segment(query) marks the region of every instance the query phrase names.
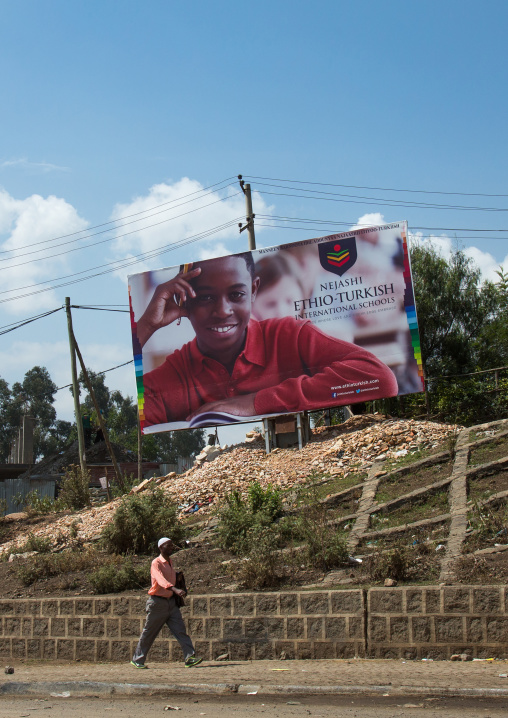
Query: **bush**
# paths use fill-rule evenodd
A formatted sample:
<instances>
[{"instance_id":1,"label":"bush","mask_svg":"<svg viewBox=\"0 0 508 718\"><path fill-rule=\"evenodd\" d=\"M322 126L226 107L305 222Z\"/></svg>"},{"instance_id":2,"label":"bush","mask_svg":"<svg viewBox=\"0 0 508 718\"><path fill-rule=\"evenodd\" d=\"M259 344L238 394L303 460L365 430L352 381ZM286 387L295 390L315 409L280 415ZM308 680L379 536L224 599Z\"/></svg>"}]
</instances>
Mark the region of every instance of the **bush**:
<instances>
[{"instance_id":1,"label":"bush","mask_svg":"<svg viewBox=\"0 0 508 718\"><path fill-rule=\"evenodd\" d=\"M80 467L76 465L70 465L66 470L64 477L60 486L59 499L62 505L68 508L77 510L91 506L91 499L89 486L91 477L89 471L82 472Z\"/></svg>"},{"instance_id":2,"label":"bush","mask_svg":"<svg viewBox=\"0 0 508 718\"><path fill-rule=\"evenodd\" d=\"M238 555L245 555L249 553L252 546L253 536L262 529L270 527L282 514L282 499L279 491L269 486L265 489L256 481L249 488L246 500L235 490L225 497L225 501L219 509L218 514L219 523L217 528L220 545Z\"/></svg>"},{"instance_id":3,"label":"bush","mask_svg":"<svg viewBox=\"0 0 508 718\"><path fill-rule=\"evenodd\" d=\"M401 538L392 548L369 557L365 561L365 568L371 580L381 582L388 578L401 582L406 582L422 580L430 580L438 576L440 563L436 550L435 542L426 542L423 538L410 546L404 542L408 539Z\"/></svg>"},{"instance_id":4,"label":"bush","mask_svg":"<svg viewBox=\"0 0 508 718\"><path fill-rule=\"evenodd\" d=\"M72 550L68 550L55 554L43 554L32 557L22 564L16 569L16 574L25 586L29 586L38 580L73 572L95 568L98 564L103 563L104 558L96 549L88 548L89 549Z\"/></svg>"},{"instance_id":5,"label":"bush","mask_svg":"<svg viewBox=\"0 0 508 718\"><path fill-rule=\"evenodd\" d=\"M291 528L293 535L293 540L304 542L306 558L308 563L325 571L347 564L348 560L347 536L329 522L329 516L326 506L319 501L317 491L317 485L311 485L304 494L304 503L297 518L293 520Z\"/></svg>"},{"instance_id":6,"label":"bush","mask_svg":"<svg viewBox=\"0 0 508 718\"><path fill-rule=\"evenodd\" d=\"M26 543L22 546L17 548L17 552L22 553L26 552L35 551L39 553L49 553L52 547L52 543L51 539L37 536L30 532L27 539Z\"/></svg>"},{"instance_id":7,"label":"bush","mask_svg":"<svg viewBox=\"0 0 508 718\"><path fill-rule=\"evenodd\" d=\"M278 536L277 531L270 527L261 528L257 527L253 532L249 532L248 536L251 540L251 549L248 556L241 564L236 576L240 584L249 589L257 589L275 586L280 583L282 577L279 565Z\"/></svg>"},{"instance_id":8,"label":"bush","mask_svg":"<svg viewBox=\"0 0 508 718\"><path fill-rule=\"evenodd\" d=\"M89 575L89 580L95 592L99 594L116 593L121 591L146 587L150 582L150 565L148 564L135 568L131 558L126 558L120 568L117 564L107 564L101 567Z\"/></svg>"},{"instance_id":9,"label":"bush","mask_svg":"<svg viewBox=\"0 0 508 718\"><path fill-rule=\"evenodd\" d=\"M178 519L176 505L168 494L164 493L161 488L155 487L141 494L125 496L114 514L111 522L105 526L102 532L102 542L107 551L114 553L153 553L157 546L157 540L163 536L167 536L173 539L176 543L183 538L183 528Z\"/></svg>"}]
</instances>

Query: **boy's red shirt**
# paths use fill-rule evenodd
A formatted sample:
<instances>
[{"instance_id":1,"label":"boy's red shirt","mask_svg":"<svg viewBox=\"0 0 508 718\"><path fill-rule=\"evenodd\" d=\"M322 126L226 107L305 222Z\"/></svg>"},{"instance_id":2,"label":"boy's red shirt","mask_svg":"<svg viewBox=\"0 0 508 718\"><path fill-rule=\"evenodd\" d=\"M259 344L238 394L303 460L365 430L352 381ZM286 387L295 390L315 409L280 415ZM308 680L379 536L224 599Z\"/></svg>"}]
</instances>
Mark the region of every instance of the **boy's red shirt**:
<instances>
[{"instance_id":1,"label":"boy's red shirt","mask_svg":"<svg viewBox=\"0 0 508 718\"><path fill-rule=\"evenodd\" d=\"M194 411L206 403L245 394L256 393L254 402L256 414L289 413L351 403L353 398L364 401L397 395L398 389L394 374L382 361L361 347L324 334L308 320L298 320L287 318L249 322L245 347L236 360L232 375L217 361L203 355L199 350L195 338L168 356L161 366L143 376L146 426L184 420Z\"/></svg>"}]
</instances>

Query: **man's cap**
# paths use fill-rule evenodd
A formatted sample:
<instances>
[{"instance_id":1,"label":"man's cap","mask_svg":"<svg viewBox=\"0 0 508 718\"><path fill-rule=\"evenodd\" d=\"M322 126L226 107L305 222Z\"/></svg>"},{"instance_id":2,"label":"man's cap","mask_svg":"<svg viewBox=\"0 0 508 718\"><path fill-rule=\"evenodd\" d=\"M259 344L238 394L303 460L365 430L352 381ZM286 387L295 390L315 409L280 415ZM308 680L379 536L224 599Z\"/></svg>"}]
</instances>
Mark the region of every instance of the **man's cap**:
<instances>
[{"instance_id":1,"label":"man's cap","mask_svg":"<svg viewBox=\"0 0 508 718\"><path fill-rule=\"evenodd\" d=\"M160 538L158 542L158 546L159 548L165 543L169 541L171 541L171 539L167 537L162 537L164 538Z\"/></svg>"}]
</instances>

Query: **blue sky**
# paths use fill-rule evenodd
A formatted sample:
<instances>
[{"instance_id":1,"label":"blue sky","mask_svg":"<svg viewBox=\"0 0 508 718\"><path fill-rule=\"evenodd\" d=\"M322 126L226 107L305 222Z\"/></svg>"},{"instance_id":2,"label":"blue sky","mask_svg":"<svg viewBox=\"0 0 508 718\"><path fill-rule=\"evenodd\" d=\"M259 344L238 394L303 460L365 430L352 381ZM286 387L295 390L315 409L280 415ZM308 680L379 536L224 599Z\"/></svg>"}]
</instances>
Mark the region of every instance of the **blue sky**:
<instances>
[{"instance_id":1,"label":"blue sky","mask_svg":"<svg viewBox=\"0 0 508 718\"><path fill-rule=\"evenodd\" d=\"M0 250L3 293L0 299L22 295L21 287L97 266L172 242L238 217L244 201L233 186L208 196L207 201L225 200L179 219L170 219L153 229L130 225L131 236L118 238L126 229L77 242L30 255L24 253L58 244L48 240L167 202L238 174L354 186L502 195L493 197L409 193L339 187L312 187L355 197L329 196L327 201L275 194L255 194L256 214L327 219L346 223L306 232L278 221L258 220L258 246L343 230L365 215L377 213L387 221L408 219L410 227L433 227L437 230L420 230L424 239L433 233L445 253L456 240L479 263L486 277L493 278L496 265L508 261L506 37L508 6L500 0L425 3L262 0L248 5L236 2L111 1L2 0L0 30ZM0 375L12 384L36 363L46 365L59 386L70 381L65 317L61 312L0 337ZM0 326L61 305L67 293L75 304L121 304L126 302L125 273L118 272L41 294L0 303ZM128 315L75 310L76 335L92 369L101 370L130 359ZM184 250L173 251L131 268L131 272L243 248L247 240L232 227ZM108 374L108 385L134 395L133 370L129 367ZM392 206L402 200L491 208L487 210ZM70 418L73 404L67 390L58 393L59 417ZM251 178L254 189L295 195L299 192L265 186ZM78 246L84 248L66 255L48 256ZM111 241L88 247L102 238Z\"/></svg>"}]
</instances>

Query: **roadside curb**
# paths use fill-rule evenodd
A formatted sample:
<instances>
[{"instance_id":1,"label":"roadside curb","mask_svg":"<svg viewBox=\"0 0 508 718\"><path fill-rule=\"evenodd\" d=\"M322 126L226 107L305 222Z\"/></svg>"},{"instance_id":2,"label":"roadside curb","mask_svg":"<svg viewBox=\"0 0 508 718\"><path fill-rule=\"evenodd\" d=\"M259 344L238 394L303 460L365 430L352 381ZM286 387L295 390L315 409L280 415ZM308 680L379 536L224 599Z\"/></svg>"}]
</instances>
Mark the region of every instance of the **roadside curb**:
<instances>
[{"instance_id":1,"label":"roadside curb","mask_svg":"<svg viewBox=\"0 0 508 718\"><path fill-rule=\"evenodd\" d=\"M136 696L167 697L173 694L229 695L259 695L263 696L278 695L296 696L313 695L376 695L399 696L420 696L486 698L508 697L508 688L459 688L404 685L400 686L384 685L362 685L326 686L231 684L223 683L195 684L158 684L97 682L85 681L60 681L58 682L6 682L0 686L0 695L39 696L61 698L88 698L100 696Z\"/></svg>"}]
</instances>

